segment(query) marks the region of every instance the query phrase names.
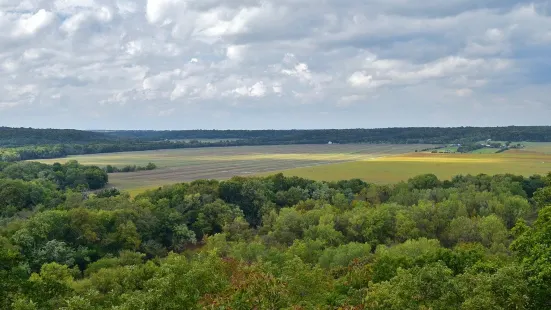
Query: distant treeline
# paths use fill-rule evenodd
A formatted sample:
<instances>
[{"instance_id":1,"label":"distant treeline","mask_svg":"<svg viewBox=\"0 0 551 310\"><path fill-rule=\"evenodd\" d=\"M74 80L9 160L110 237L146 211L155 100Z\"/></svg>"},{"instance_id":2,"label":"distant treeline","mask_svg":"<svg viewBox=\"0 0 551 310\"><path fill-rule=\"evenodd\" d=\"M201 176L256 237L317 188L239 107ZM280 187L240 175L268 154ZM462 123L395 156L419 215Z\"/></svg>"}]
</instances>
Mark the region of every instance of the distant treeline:
<instances>
[{"instance_id":1,"label":"distant treeline","mask_svg":"<svg viewBox=\"0 0 551 310\"><path fill-rule=\"evenodd\" d=\"M5 148L0 148L0 161L12 162L21 160L44 159L61 158L72 155L79 155L109 153L124 152L142 151L166 149L195 148L202 147L251 145L244 141L230 141L208 142L191 141L187 142L171 142L167 141L155 142L143 142L128 140L130 141L107 142L83 144L65 144L28 146Z\"/></svg>"},{"instance_id":2,"label":"distant treeline","mask_svg":"<svg viewBox=\"0 0 551 310\"><path fill-rule=\"evenodd\" d=\"M419 143L437 144L450 143L460 143L475 142L490 139L498 141L518 141L551 142L551 126L512 126L508 127L461 127L451 128L431 127L364 129L332 129L310 130L193 130L171 131L109 131L104 133L115 138L139 139L145 141L196 139L218 139L222 140L233 139L241 139L246 140L251 144L297 144L310 143L315 144L332 142L339 143L394 143L398 144Z\"/></svg>"},{"instance_id":3,"label":"distant treeline","mask_svg":"<svg viewBox=\"0 0 551 310\"><path fill-rule=\"evenodd\" d=\"M20 128L0 127L0 146L9 147L32 145L70 144L79 144L104 141L114 141L118 139L112 136L90 131L85 131L69 129L44 129Z\"/></svg>"},{"instance_id":4,"label":"distant treeline","mask_svg":"<svg viewBox=\"0 0 551 310\"><path fill-rule=\"evenodd\" d=\"M467 144L490 139L497 141L514 141L551 142L551 126L532 126L520 127L513 126L509 127L474 127L440 128L436 127L424 128L407 128L320 130L207 130L163 131L117 131L91 132L71 130L36 129L0 127L0 160L12 162L22 160L57 158L74 155L136 151L223 146L303 144L325 144L330 141L334 143L380 143L403 144L439 144L456 143ZM220 141L199 141L206 139L217 139Z\"/></svg>"},{"instance_id":5,"label":"distant treeline","mask_svg":"<svg viewBox=\"0 0 551 310\"><path fill-rule=\"evenodd\" d=\"M143 171L154 170L158 167L155 164L150 162L145 166L128 165L121 168L115 166L109 165L106 166L104 170L108 173L126 173L130 172Z\"/></svg>"}]
</instances>

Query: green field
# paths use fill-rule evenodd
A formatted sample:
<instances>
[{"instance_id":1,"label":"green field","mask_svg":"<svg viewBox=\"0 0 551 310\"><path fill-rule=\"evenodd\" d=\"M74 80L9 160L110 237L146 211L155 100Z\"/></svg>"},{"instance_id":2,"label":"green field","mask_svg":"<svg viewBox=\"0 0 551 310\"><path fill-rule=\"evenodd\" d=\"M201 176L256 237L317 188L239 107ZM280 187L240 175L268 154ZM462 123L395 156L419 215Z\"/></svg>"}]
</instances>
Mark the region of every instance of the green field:
<instances>
[{"instance_id":1,"label":"green field","mask_svg":"<svg viewBox=\"0 0 551 310\"><path fill-rule=\"evenodd\" d=\"M171 142L185 142L196 141L204 143L212 143L224 141L238 141L242 139L235 139L229 138L227 139L170 139Z\"/></svg>"},{"instance_id":2,"label":"green field","mask_svg":"<svg viewBox=\"0 0 551 310\"><path fill-rule=\"evenodd\" d=\"M365 161L360 161L313 167L300 168L284 171L286 176L296 176L318 180L336 180L356 178L375 183L392 183L402 181L420 174L433 173L443 180L459 174L498 174L509 173L522 175L545 174L551 171L551 155L541 153L521 151L509 151L504 153L494 154L448 154L414 153Z\"/></svg>"},{"instance_id":3,"label":"green field","mask_svg":"<svg viewBox=\"0 0 551 310\"><path fill-rule=\"evenodd\" d=\"M306 145L260 146L226 147L187 149L165 150L75 156L59 159L41 160L46 163L63 162L70 160L76 160L83 164L101 166L112 165L116 166L135 165L143 166L150 162L155 163L159 168L155 170L129 173L120 173L110 174L110 184L119 188L131 191L135 193L141 190L179 182L190 181L200 179L226 179L237 175L246 176L303 167L321 166L330 164L368 160L413 152L418 149L432 147L428 145L397 145L383 144L379 145L361 144L351 144L349 145Z\"/></svg>"},{"instance_id":4,"label":"green field","mask_svg":"<svg viewBox=\"0 0 551 310\"><path fill-rule=\"evenodd\" d=\"M551 143L538 143L528 142L524 142L521 144L525 145L524 151L536 152L541 153L547 154L551 154Z\"/></svg>"},{"instance_id":5,"label":"green field","mask_svg":"<svg viewBox=\"0 0 551 310\"><path fill-rule=\"evenodd\" d=\"M457 152L458 148L457 146L450 146L436 150L439 153L445 153L443 152L453 153Z\"/></svg>"},{"instance_id":6,"label":"green field","mask_svg":"<svg viewBox=\"0 0 551 310\"><path fill-rule=\"evenodd\" d=\"M475 150L469 153L472 154L495 154L495 153L500 150L497 148L484 148L476 150Z\"/></svg>"}]
</instances>

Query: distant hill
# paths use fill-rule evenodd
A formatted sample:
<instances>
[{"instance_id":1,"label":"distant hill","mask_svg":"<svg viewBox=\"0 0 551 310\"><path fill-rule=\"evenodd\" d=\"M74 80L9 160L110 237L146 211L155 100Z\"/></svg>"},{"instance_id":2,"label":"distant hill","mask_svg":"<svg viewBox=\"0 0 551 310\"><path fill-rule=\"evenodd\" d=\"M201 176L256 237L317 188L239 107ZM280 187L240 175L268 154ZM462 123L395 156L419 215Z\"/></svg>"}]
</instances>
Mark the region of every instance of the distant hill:
<instances>
[{"instance_id":1,"label":"distant hill","mask_svg":"<svg viewBox=\"0 0 551 310\"><path fill-rule=\"evenodd\" d=\"M105 142L118 140L117 137L110 136L102 133L69 129L44 129L20 128L0 127L0 147L12 147L30 145L72 144L84 144L98 142Z\"/></svg>"},{"instance_id":2,"label":"distant hill","mask_svg":"<svg viewBox=\"0 0 551 310\"><path fill-rule=\"evenodd\" d=\"M309 143L316 144L332 142L339 143L432 143L436 144L449 143L464 143L482 141L489 139L500 141L516 141L551 142L551 126L511 126L507 127L460 127L450 128L428 127L367 129L332 129L310 130L200 130L158 131L139 130L129 131L104 131L104 133L113 137L138 139L144 141L206 139L240 139L250 144L298 144Z\"/></svg>"},{"instance_id":3,"label":"distant hill","mask_svg":"<svg viewBox=\"0 0 551 310\"><path fill-rule=\"evenodd\" d=\"M166 149L255 145L320 144L372 143L403 144L433 144L437 145L453 143L470 144L489 140L507 142L551 142L551 126L511 126L507 127L463 127L449 128L427 127L400 128L362 129L283 130L202 130L156 131L145 130L119 131L115 130L87 131L67 129L41 129L0 127L0 161L12 161L34 159L56 158L73 155Z\"/></svg>"}]
</instances>

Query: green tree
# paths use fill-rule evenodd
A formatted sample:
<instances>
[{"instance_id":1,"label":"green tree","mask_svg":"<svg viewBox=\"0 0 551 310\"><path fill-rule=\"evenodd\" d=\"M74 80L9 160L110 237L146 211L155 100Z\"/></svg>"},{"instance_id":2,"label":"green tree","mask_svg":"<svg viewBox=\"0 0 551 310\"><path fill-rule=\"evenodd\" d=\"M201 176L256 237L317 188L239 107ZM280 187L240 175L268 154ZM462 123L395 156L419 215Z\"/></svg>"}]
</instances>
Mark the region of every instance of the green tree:
<instances>
[{"instance_id":1,"label":"green tree","mask_svg":"<svg viewBox=\"0 0 551 310\"><path fill-rule=\"evenodd\" d=\"M172 248L177 251L183 251L186 247L188 245L197 243L196 234L185 225L179 225L174 228L174 236L172 242Z\"/></svg>"},{"instance_id":2,"label":"green tree","mask_svg":"<svg viewBox=\"0 0 551 310\"><path fill-rule=\"evenodd\" d=\"M370 285L370 288L365 299L365 305L367 309L403 310L406 309L459 309L461 304L461 297L459 288L453 277L453 272L442 263L436 263L422 267L416 267L407 270L399 268L397 276L388 281Z\"/></svg>"},{"instance_id":3,"label":"green tree","mask_svg":"<svg viewBox=\"0 0 551 310\"><path fill-rule=\"evenodd\" d=\"M551 302L551 264L548 263L551 261L551 250L548 245L551 244L551 207L546 207L540 211L537 219L532 228L528 229L523 233L512 243L511 247L518 255L521 265L527 273L529 282L531 287L530 291L532 299L532 308L537 309L543 309L548 307Z\"/></svg>"},{"instance_id":4,"label":"green tree","mask_svg":"<svg viewBox=\"0 0 551 310\"><path fill-rule=\"evenodd\" d=\"M2 279L0 282L0 308L5 309L9 309L11 305L15 300L16 296L22 292L25 282L28 277L28 270L24 263L24 258L20 253L18 248L14 246L4 237L0 236L0 279Z\"/></svg>"},{"instance_id":5,"label":"green tree","mask_svg":"<svg viewBox=\"0 0 551 310\"><path fill-rule=\"evenodd\" d=\"M516 309L520 310L529 309L530 302L529 297L530 293L530 289L522 267L515 265L511 265L500 269L494 273L475 273L469 272L458 277L458 284L464 299L461 309L470 310L483 310L490 309L495 310Z\"/></svg>"},{"instance_id":6,"label":"green tree","mask_svg":"<svg viewBox=\"0 0 551 310\"><path fill-rule=\"evenodd\" d=\"M538 189L534 194L533 198L538 208L545 208L543 207L551 206L551 186L546 186L548 187Z\"/></svg>"},{"instance_id":7,"label":"green tree","mask_svg":"<svg viewBox=\"0 0 551 310\"><path fill-rule=\"evenodd\" d=\"M58 263L49 263L42 266L39 274L35 273L32 274L29 280L29 290L27 293L29 300L37 304L39 309L61 309L65 304L64 299L72 294L73 278L69 269L67 266L56 264Z\"/></svg>"}]
</instances>

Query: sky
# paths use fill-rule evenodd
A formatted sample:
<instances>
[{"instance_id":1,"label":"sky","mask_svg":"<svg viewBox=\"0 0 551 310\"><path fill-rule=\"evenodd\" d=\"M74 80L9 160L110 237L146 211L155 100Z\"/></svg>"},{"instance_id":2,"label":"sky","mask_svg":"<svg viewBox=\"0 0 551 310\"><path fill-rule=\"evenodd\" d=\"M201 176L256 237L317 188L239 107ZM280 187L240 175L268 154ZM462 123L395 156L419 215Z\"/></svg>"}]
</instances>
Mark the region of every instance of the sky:
<instances>
[{"instance_id":1,"label":"sky","mask_svg":"<svg viewBox=\"0 0 551 310\"><path fill-rule=\"evenodd\" d=\"M466 126L551 125L551 1L473 0L118 0L0 0L0 126L91 129L247 129L368 128L422 126Z\"/></svg>"}]
</instances>

